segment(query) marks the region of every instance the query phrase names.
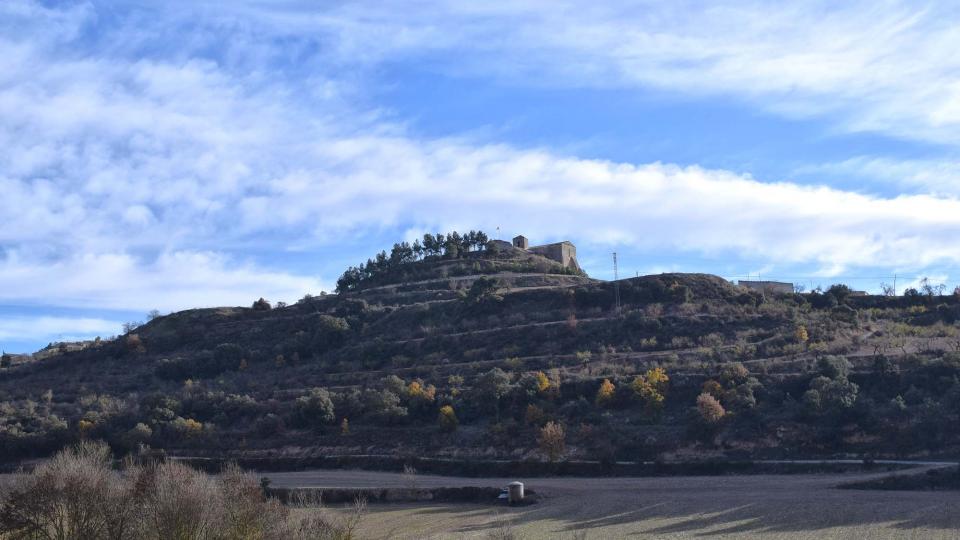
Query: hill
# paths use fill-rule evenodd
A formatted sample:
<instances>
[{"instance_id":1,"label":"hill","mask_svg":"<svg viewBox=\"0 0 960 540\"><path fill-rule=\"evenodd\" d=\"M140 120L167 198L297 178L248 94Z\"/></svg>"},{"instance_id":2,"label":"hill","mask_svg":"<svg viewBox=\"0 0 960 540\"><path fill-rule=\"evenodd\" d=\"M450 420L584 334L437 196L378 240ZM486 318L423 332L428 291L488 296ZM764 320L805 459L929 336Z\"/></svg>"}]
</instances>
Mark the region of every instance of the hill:
<instances>
[{"instance_id":1,"label":"hill","mask_svg":"<svg viewBox=\"0 0 960 540\"><path fill-rule=\"evenodd\" d=\"M306 297L292 305L197 309L156 318L118 339L48 351L41 358L0 367L0 454L10 459L42 455L82 437L102 438L121 451L146 445L182 455L237 456L312 456L369 454L509 458L661 459L718 457L808 457L839 453L861 455L956 455L960 404L960 346L956 323L960 313L957 297L918 293L905 297L853 296L842 286L806 294L766 295L738 288L719 277L701 274L663 274L609 282L595 280L538 255L500 245L497 249L430 255L395 265L371 280L337 294ZM615 288L620 290L621 310L615 311Z\"/></svg>"}]
</instances>

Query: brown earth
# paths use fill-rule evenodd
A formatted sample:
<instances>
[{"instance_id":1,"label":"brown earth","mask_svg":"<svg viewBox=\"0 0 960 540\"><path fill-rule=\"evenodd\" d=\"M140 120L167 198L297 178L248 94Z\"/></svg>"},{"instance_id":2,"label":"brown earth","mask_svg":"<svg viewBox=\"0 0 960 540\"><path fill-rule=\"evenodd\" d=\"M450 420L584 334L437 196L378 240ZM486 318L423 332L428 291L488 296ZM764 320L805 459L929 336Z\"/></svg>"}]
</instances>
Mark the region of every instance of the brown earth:
<instances>
[{"instance_id":1,"label":"brown earth","mask_svg":"<svg viewBox=\"0 0 960 540\"><path fill-rule=\"evenodd\" d=\"M388 504L371 506L361 531L364 538L485 538L492 533L508 529L521 539L558 538L693 538L761 538L786 539L841 538L859 539L960 538L960 515L955 510L960 502L960 492L904 492L837 490L839 483L876 477L878 473L812 475L630 478L543 478L525 482L543 498L537 505L519 508L491 505ZM408 486L411 478L392 473L332 470L267 474L275 487L375 487ZM514 479L480 479L416 475L418 486L502 486Z\"/></svg>"}]
</instances>

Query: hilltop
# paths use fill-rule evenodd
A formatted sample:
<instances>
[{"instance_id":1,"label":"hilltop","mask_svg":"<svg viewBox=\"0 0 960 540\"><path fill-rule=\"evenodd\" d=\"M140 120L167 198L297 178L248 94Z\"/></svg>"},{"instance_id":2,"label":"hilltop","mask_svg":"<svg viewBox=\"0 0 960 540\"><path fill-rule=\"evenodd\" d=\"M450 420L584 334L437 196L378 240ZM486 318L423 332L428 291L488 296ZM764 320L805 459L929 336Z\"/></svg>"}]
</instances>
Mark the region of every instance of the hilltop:
<instances>
[{"instance_id":1,"label":"hilltop","mask_svg":"<svg viewBox=\"0 0 960 540\"><path fill-rule=\"evenodd\" d=\"M806 457L840 453L882 455L950 454L958 449L957 414L960 399L960 341L957 330L960 306L956 297L917 293L906 297L854 296L842 285L806 294L769 294L743 289L713 275L662 274L608 282L591 279L578 269L509 244L488 241L454 254L439 252L383 265L338 293L304 298L295 304L272 306L262 299L251 306L189 310L155 318L116 340L93 342L78 350L60 349L0 369L0 449L9 459L47 453L81 437L102 437L122 451L146 445L185 455L236 456L298 456L374 454L520 458L665 459L719 456Z\"/></svg>"}]
</instances>

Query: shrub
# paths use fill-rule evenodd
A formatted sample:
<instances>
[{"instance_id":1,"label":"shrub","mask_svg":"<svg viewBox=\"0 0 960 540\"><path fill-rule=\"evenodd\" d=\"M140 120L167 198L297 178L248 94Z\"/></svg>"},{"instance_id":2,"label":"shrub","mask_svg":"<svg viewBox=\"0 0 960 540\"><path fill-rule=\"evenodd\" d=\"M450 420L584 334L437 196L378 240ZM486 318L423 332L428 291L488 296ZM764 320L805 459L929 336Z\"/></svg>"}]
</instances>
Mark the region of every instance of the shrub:
<instances>
[{"instance_id":1,"label":"shrub","mask_svg":"<svg viewBox=\"0 0 960 540\"><path fill-rule=\"evenodd\" d=\"M745 382L750 374L749 370L740 362L733 362L723 366L720 373L720 377L723 382L727 384L739 384Z\"/></svg>"},{"instance_id":2,"label":"shrub","mask_svg":"<svg viewBox=\"0 0 960 540\"><path fill-rule=\"evenodd\" d=\"M529 404L525 410L524 419L524 423L531 425L539 425L543 423L545 416L543 409L533 404Z\"/></svg>"},{"instance_id":3,"label":"shrub","mask_svg":"<svg viewBox=\"0 0 960 540\"><path fill-rule=\"evenodd\" d=\"M271 303L262 297L255 301L252 305L252 309L258 311L268 311L272 309Z\"/></svg>"},{"instance_id":4,"label":"shrub","mask_svg":"<svg viewBox=\"0 0 960 540\"><path fill-rule=\"evenodd\" d=\"M269 413L256 421L254 428L257 435L264 438L280 434L284 431L284 422L277 414Z\"/></svg>"},{"instance_id":5,"label":"shrub","mask_svg":"<svg viewBox=\"0 0 960 540\"><path fill-rule=\"evenodd\" d=\"M146 349L139 335L134 333L132 334L128 334L125 341L126 350L131 353L140 354L145 353Z\"/></svg>"},{"instance_id":6,"label":"shrub","mask_svg":"<svg viewBox=\"0 0 960 540\"><path fill-rule=\"evenodd\" d=\"M299 519L293 519L288 509L275 500L268 500L256 476L231 466L214 478L175 461L148 466L137 466L130 463L121 471L112 470L109 448L102 442L84 442L37 466L32 473L16 476L0 501L0 533L4 538L109 540L118 539L144 540L153 539L228 539L291 540L352 538L365 510L365 504L359 500L353 512L345 517L331 516L319 509Z\"/></svg>"},{"instance_id":7,"label":"shrub","mask_svg":"<svg viewBox=\"0 0 960 540\"><path fill-rule=\"evenodd\" d=\"M711 379L704 382L702 386L702 392L713 396L718 399L723 393L723 389L721 385L716 380Z\"/></svg>"},{"instance_id":8,"label":"shrub","mask_svg":"<svg viewBox=\"0 0 960 540\"><path fill-rule=\"evenodd\" d=\"M5 495L0 520L0 532L14 538L125 538L133 535L133 528L129 519L134 511L132 485L125 484L119 475L111 471L109 448L103 443L84 442L72 449L61 452L52 459L39 465L32 473L16 477Z\"/></svg>"},{"instance_id":9,"label":"shrub","mask_svg":"<svg viewBox=\"0 0 960 540\"><path fill-rule=\"evenodd\" d=\"M712 395L708 393L701 393L696 399L697 410L701 418L708 423L712 424L720 421L725 416L726 411L717 399Z\"/></svg>"}]
</instances>

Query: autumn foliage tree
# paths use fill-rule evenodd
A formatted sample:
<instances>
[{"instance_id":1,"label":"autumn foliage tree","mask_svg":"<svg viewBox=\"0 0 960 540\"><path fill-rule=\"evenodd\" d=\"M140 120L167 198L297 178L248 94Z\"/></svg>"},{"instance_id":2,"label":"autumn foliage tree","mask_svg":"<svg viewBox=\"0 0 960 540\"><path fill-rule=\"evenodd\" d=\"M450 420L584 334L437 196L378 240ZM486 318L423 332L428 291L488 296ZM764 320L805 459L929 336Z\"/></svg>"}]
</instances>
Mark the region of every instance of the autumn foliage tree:
<instances>
[{"instance_id":1,"label":"autumn foliage tree","mask_svg":"<svg viewBox=\"0 0 960 540\"><path fill-rule=\"evenodd\" d=\"M438 423L443 431L452 432L456 430L459 424L459 422L452 406L448 405L445 405L439 408Z\"/></svg>"},{"instance_id":2,"label":"autumn foliage tree","mask_svg":"<svg viewBox=\"0 0 960 540\"><path fill-rule=\"evenodd\" d=\"M551 385L550 381L546 374L542 371L538 371L536 374L538 391L542 393L550 389Z\"/></svg>"},{"instance_id":3,"label":"autumn foliage tree","mask_svg":"<svg viewBox=\"0 0 960 540\"><path fill-rule=\"evenodd\" d=\"M614 384L608 379L604 379L599 388L596 396L595 401L598 406L606 406L612 403L616 389Z\"/></svg>"},{"instance_id":4,"label":"autumn foliage tree","mask_svg":"<svg viewBox=\"0 0 960 540\"><path fill-rule=\"evenodd\" d=\"M804 325L798 325L795 330L794 336L796 341L801 344L806 344L809 339L809 335L807 329Z\"/></svg>"},{"instance_id":5,"label":"autumn foliage tree","mask_svg":"<svg viewBox=\"0 0 960 540\"><path fill-rule=\"evenodd\" d=\"M660 410L663 406L669 385L669 377L664 369L659 366L648 371L644 374L636 377L631 386L635 394L649 411L655 412Z\"/></svg>"},{"instance_id":6,"label":"autumn foliage tree","mask_svg":"<svg viewBox=\"0 0 960 540\"><path fill-rule=\"evenodd\" d=\"M726 411L718 400L711 394L705 392L698 395L696 402L697 410L702 420L710 424L714 424L720 421L726 415Z\"/></svg>"}]
</instances>

